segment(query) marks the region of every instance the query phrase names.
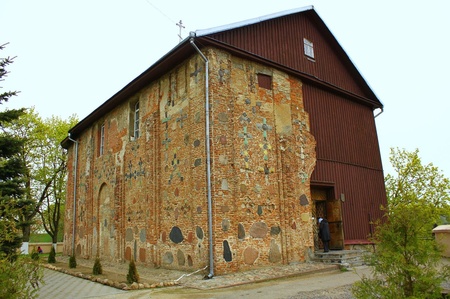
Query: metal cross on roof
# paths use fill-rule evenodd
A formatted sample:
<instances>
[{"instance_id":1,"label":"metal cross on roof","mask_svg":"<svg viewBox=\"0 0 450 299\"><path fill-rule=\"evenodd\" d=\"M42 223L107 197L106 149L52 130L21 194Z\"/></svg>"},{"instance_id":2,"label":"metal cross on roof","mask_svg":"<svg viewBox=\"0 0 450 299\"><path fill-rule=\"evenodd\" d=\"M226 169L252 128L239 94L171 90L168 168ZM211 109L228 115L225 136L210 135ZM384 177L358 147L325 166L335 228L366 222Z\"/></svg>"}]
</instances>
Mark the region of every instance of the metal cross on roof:
<instances>
[{"instance_id":1,"label":"metal cross on roof","mask_svg":"<svg viewBox=\"0 0 450 299\"><path fill-rule=\"evenodd\" d=\"M181 19L177 24L176 22L176 26L180 27L179 28L179 35L178 35L181 43L182 40L181 31L181 30L185 28L185 26L183 26L182 21Z\"/></svg>"}]
</instances>

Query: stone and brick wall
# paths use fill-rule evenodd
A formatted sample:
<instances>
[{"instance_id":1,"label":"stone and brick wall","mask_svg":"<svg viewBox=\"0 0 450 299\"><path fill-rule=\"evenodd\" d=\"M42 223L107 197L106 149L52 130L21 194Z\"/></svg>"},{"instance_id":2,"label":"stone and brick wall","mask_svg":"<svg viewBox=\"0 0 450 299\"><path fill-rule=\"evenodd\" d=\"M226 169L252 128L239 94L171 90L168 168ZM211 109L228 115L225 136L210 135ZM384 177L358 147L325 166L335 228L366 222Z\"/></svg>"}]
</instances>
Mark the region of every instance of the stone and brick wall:
<instances>
[{"instance_id":1,"label":"stone and brick wall","mask_svg":"<svg viewBox=\"0 0 450 299\"><path fill-rule=\"evenodd\" d=\"M173 69L106 115L79 137L75 249L77 255L90 258L98 256L109 261L124 261L133 257L140 263L174 269L197 269L209 264L208 219L205 138L205 64L199 56L195 55ZM313 245L313 239L309 179L315 164L315 141L309 130L308 114L303 110L302 82L278 70L236 57L224 51L210 48L203 50L209 60L210 114L210 142L214 256L215 272L219 274L248 269L253 267L304 261ZM65 254L72 254L73 177L69 175L65 225ZM133 105L138 100L140 105L140 138L132 138L130 131ZM99 156L99 129L105 124L105 152ZM69 149L69 172L74 170L74 146ZM261 76L272 81L261 87L258 80Z\"/></svg>"}]
</instances>

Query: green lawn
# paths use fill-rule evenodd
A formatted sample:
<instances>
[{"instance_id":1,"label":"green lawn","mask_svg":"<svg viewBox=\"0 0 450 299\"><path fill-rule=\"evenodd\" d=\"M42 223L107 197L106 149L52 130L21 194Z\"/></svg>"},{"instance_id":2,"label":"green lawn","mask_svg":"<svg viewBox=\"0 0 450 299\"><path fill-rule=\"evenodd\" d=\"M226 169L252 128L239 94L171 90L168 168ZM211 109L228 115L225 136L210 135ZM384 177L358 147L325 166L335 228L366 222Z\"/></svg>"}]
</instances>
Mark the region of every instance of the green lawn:
<instances>
[{"instance_id":1,"label":"green lawn","mask_svg":"<svg viewBox=\"0 0 450 299\"><path fill-rule=\"evenodd\" d=\"M52 241L50 235L46 234L31 234L30 238L30 242L33 243L51 243Z\"/></svg>"}]
</instances>

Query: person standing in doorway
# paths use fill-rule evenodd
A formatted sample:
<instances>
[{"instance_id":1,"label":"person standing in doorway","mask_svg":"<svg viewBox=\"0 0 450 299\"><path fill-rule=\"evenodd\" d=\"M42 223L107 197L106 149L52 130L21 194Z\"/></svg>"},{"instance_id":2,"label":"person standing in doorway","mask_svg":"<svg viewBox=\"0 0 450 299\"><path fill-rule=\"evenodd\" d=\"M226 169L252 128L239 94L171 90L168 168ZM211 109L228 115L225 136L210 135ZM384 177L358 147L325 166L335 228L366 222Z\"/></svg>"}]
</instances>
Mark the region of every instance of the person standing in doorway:
<instances>
[{"instance_id":1,"label":"person standing in doorway","mask_svg":"<svg viewBox=\"0 0 450 299\"><path fill-rule=\"evenodd\" d=\"M319 224L319 230L318 235L321 240L322 240L324 248L324 252L328 252L329 250L329 242L331 238L330 236L330 232L328 222L327 220L323 218L319 218L318 220Z\"/></svg>"}]
</instances>

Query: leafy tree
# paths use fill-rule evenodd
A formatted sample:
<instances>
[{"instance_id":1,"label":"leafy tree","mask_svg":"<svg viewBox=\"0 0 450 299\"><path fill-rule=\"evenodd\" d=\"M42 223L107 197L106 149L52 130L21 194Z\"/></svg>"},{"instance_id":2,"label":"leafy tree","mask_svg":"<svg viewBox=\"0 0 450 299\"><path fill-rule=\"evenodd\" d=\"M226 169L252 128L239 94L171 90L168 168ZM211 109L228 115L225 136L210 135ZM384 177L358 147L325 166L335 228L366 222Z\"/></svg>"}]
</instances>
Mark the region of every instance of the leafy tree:
<instances>
[{"instance_id":1,"label":"leafy tree","mask_svg":"<svg viewBox=\"0 0 450 299\"><path fill-rule=\"evenodd\" d=\"M441 215L448 213L450 201L450 182L433 164L423 165L419 156L419 151L409 152L392 148L390 160L397 175L386 175L386 186L388 201L388 207L385 211L385 221L377 224L373 240L377 246L374 254L368 256L367 262L374 269L372 278L363 277L361 281L355 284L353 292L357 298L441 298L441 284L450 273L449 267L440 267L441 251L432 235L433 226L440 223Z\"/></svg>"},{"instance_id":2,"label":"leafy tree","mask_svg":"<svg viewBox=\"0 0 450 299\"><path fill-rule=\"evenodd\" d=\"M18 220L21 224L24 242L29 242L32 224L36 223L36 215L39 213L44 228L51 237L53 243L57 243L58 239L58 234L61 230L62 223L61 218L65 201L65 182L67 174L67 169L66 165L67 157L67 151L60 146L60 142L67 135L67 131L77 122L76 116L72 116L66 121L54 116L47 119L43 119L35 112L34 108L30 108L24 116L9 125L9 129L19 138L26 140L19 153L19 157L26 166L25 181L26 182L25 195L21 202L24 204L23 212Z\"/></svg>"},{"instance_id":3,"label":"leafy tree","mask_svg":"<svg viewBox=\"0 0 450 299\"><path fill-rule=\"evenodd\" d=\"M22 238L20 228L21 223L17 221L26 209L26 205L21 200L25 192L25 182L24 178L26 171L25 165L18 155L25 141L14 135L12 131L8 129L8 125L12 122L20 118L24 113L26 109L16 109L14 110L7 110L0 112L0 298L36 298L38 288L43 276L42 270L39 266L38 261L33 260L27 256L17 258L17 250L20 246L22 242ZM7 74L6 67L13 62L13 58L8 57L0 59L0 81L3 81ZM11 97L16 96L19 92L14 91L0 93L0 104L8 101ZM4 49L5 45L0 45L0 50Z\"/></svg>"},{"instance_id":4,"label":"leafy tree","mask_svg":"<svg viewBox=\"0 0 450 299\"><path fill-rule=\"evenodd\" d=\"M24 255L13 261L9 261L0 253L0 298L16 299L27 298L38 298L39 285L43 282L43 270L38 261Z\"/></svg>"}]
</instances>

